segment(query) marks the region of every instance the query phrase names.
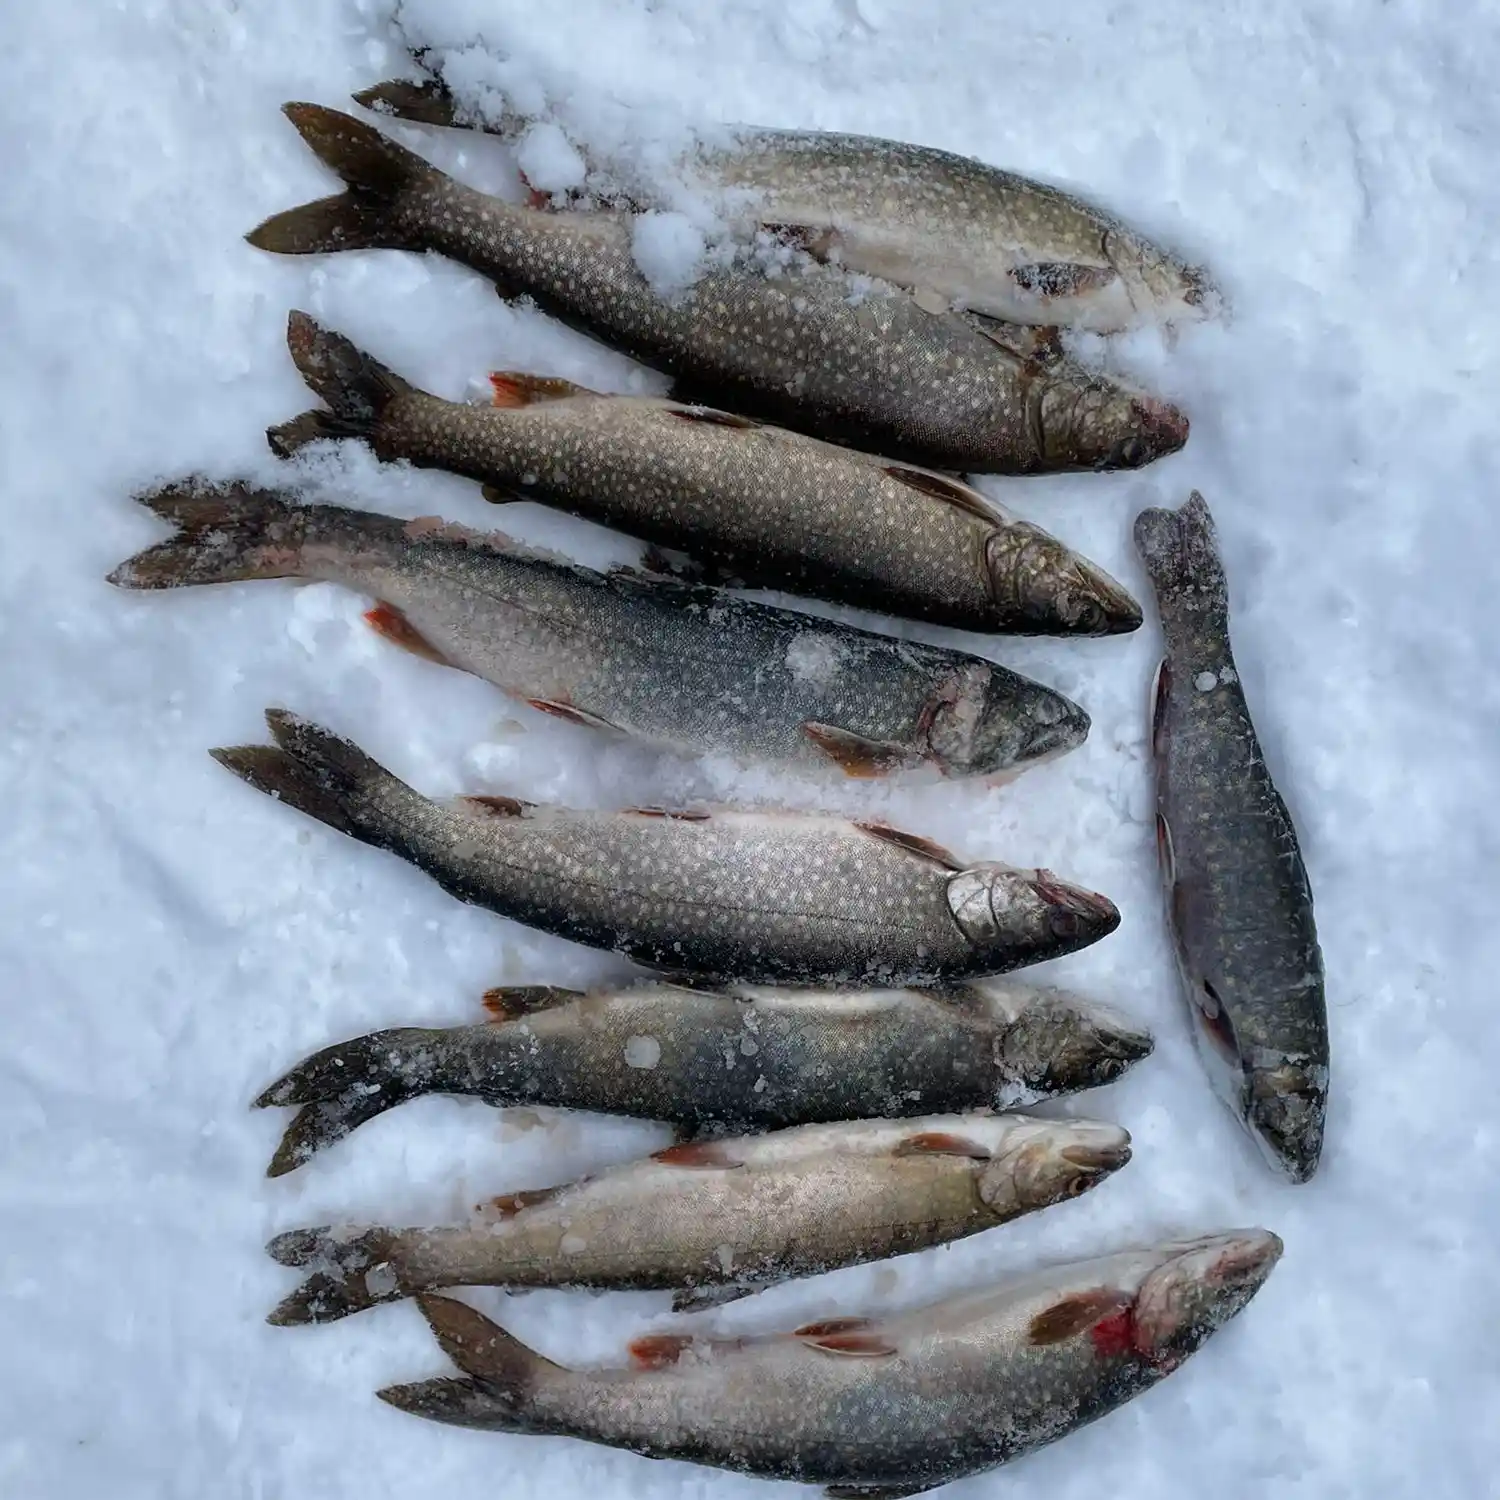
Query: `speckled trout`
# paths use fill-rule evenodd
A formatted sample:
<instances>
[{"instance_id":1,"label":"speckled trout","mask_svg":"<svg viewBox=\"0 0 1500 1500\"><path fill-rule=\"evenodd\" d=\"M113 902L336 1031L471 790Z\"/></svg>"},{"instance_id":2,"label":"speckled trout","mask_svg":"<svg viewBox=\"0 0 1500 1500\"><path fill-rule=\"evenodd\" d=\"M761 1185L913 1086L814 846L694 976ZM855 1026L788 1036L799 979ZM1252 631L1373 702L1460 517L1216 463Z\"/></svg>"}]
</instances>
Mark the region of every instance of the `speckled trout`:
<instances>
[{"instance_id":1,"label":"speckled trout","mask_svg":"<svg viewBox=\"0 0 1500 1500\"><path fill-rule=\"evenodd\" d=\"M1197 1025L1194 1036L1217 1089L1274 1165L1300 1183L1314 1175L1322 1147L1329 1076L1329 1051L1322 959L1315 928L1312 895L1291 817L1266 768L1231 652L1226 581L1211 515L1196 492L1178 512L1150 509L1138 516L1134 533L1158 599L1166 649L1153 694L1152 744L1157 766L1158 844L1181 977Z\"/></svg>"},{"instance_id":2,"label":"speckled trout","mask_svg":"<svg viewBox=\"0 0 1500 1500\"><path fill-rule=\"evenodd\" d=\"M956 306L1024 325L1061 325L1107 333L1147 321L1170 323L1196 321L1214 312L1223 301L1204 273L1074 193L946 151L867 136L738 126L728 128L729 144L702 144L677 164L682 185L703 195L722 215L750 227L767 226L822 258L914 290L941 307ZM484 123L461 107L438 78L393 80L357 94L356 100L382 112L430 125ZM506 138L520 135L528 121L507 113L492 129Z\"/></svg>"},{"instance_id":3,"label":"speckled trout","mask_svg":"<svg viewBox=\"0 0 1500 1500\"><path fill-rule=\"evenodd\" d=\"M808 595L960 629L1027 634L1115 634L1138 628L1141 609L1116 581L1037 526L1005 515L971 487L936 471L912 468L720 411L660 399L602 395L563 381L511 372L493 375L495 406L450 402L420 391L342 338L294 311L287 338L298 369L332 410L310 412L270 430L270 445L283 457L319 438L353 436L365 440L380 458L445 469L484 482L487 498L535 500L689 554L723 581Z\"/></svg>"},{"instance_id":4,"label":"speckled trout","mask_svg":"<svg viewBox=\"0 0 1500 1500\"><path fill-rule=\"evenodd\" d=\"M762 811L577 810L485 796L441 806L412 789L347 740L284 711L271 709L266 716L275 743L213 750L213 757L251 785L361 841L392 851L420 867L453 896L582 944L616 952L655 969L761 983L930 985L996 974L1081 949L1115 930L1121 918L1107 898L1060 881L1050 871L963 862L929 839L878 823Z\"/></svg>"},{"instance_id":5,"label":"speckled trout","mask_svg":"<svg viewBox=\"0 0 1500 1500\"><path fill-rule=\"evenodd\" d=\"M487 993L488 1023L444 1028L406 1027L383 1030L324 1048L263 1091L257 1106L297 1106L267 1174L284 1175L367 1121L413 1098L435 1093L474 1096L490 1104L558 1107L667 1122L696 1138L855 1119L1011 1108L1109 1083L1153 1050L1150 1033L1113 1009L1020 976L937 990L831 991L733 987L711 989L652 982L581 992L549 986L504 987Z\"/></svg>"},{"instance_id":6,"label":"speckled trout","mask_svg":"<svg viewBox=\"0 0 1500 1500\"><path fill-rule=\"evenodd\" d=\"M878 283L859 289L842 268L800 260L773 277L754 265L711 267L681 295L655 291L632 259L632 216L624 213L553 213L503 201L458 183L362 121L313 104L288 104L285 110L310 147L348 183L349 192L271 217L248 236L260 248L290 255L378 247L440 252L492 278L506 295L529 294L543 310L675 378L679 396L908 462L943 469L1015 473L1140 466L1183 446L1189 423L1177 409L1089 371L1066 356L1031 360L989 337L961 315L932 311L906 290Z\"/></svg>"},{"instance_id":7,"label":"speckled trout","mask_svg":"<svg viewBox=\"0 0 1500 1500\"><path fill-rule=\"evenodd\" d=\"M329 505L297 506L278 493L187 481L141 496L142 504L180 526L178 534L129 560L109 576L121 587L148 589L284 576L324 579L374 595L381 603L365 617L388 639L432 661L476 674L544 714L673 749L868 777L924 765L948 775L1007 774L1083 743L1089 724L1087 713L1062 695L980 657L869 632L707 588L621 570L604 574L430 517L415 522Z\"/></svg>"},{"instance_id":8,"label":"speckled trout","mask_svg":"<svg viewBox=\"0 0 1500 1500\"><path fill-rule=\"evenodd\" d=\"M675 1291L678 1310L727 1302L774 1283L949 1243L1083 1193L1129 1161L1129 1134L1111 1123L1034 1120L1019 1115L964 1114L803 1126L766 1135L684 1143L576 1182L506 1194L479 1206L482 1217L469 1225L406 1229L337 1227L283 1232L267 1246L274 1260L311 1273L269 1316L274 1325L324 1322L420 1292L459 1285Z\"/></svg>"},{"instance_id":9,"label":"speckled trout","mask_svg":"<svg viewBox=\"0 0 1500 1500\"><path fill-rule=\"evenodd\" d=\"M419 1300L440 1344L464 1375L388 1388L379 1396L400 1409L450 1424L505 1432L566 1435L656 1458L676 1458L763 1477L827 1485L831 1498L895 1500L1007 1462L1100 1418L1169 1375L1251 1300L1272 1271L1283 1249L1276 1235L1257 1229L1223 1233L1051 1268L1030 1277L902 1313L827 1318L784 1333L735 1338L661 1332L634 1341L630 1368L571 1369L544 1359L462 1302L429 1295Z\"/></svg>"}]
</instances>

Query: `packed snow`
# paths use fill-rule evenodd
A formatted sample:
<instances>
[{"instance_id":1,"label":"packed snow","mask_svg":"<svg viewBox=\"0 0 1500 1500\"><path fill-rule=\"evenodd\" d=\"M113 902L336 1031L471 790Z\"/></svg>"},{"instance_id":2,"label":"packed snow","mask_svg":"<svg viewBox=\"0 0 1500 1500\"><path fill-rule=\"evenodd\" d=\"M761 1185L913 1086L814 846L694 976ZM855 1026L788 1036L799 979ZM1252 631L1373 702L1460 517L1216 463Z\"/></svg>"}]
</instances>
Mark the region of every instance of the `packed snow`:
<instances>
[{"instance_id":1,"label":"packed snow","mask_svg":"<svg viewBox=\"0 0 1500 1500\"><path fill-rule=\"evenodd\" d=\"M11 514L3 555L4 981L0 1493L15 1500L600 1496L740 1500L808 1492L559 1439L494 1436L424 1423L377 1402L375 1388L447 1368L414 1306L396 1303L324 1328L271 1329L263 1317L292 1282L261 1250L274 1231L335 1221L448 1222L495 1193L561 1181L665 1143L663 1129L432 1097L390 1112L284 1180L262 1175L287 1116L248 1101L306 1052L384 1025L473 1021L487 986L620 977L621 964L457 904L411 867L274 805L211 762L208 747L264 739L263 708L289 706L349 735L429 794L483 791L582 805L776 801L882 816L975 855L1043 865L1115 899L1121 930L1048 974L1149 1022L1158 1051L1114 1087L1049 1108L1126 1124L1136 1159L1095 1193L946 1250L789 1285L702 1316L706 1326L741 1330L918 1303L1013 1271L1179 1233L1262 1224L1285 1238L1285 1258L1253 1305L1178 1373L1128 1407L1026 1460L953 1487L959 1498L1465 1500L1495 1493L1500 1031L1497 1026L1500 705L1494 641L1496 391L1500 389L1498 37L1489 4L1122 4L998 7L957 0L408 0L133 0L12 6L0 244L0 465ZM667 758L516 707L480 681L397 652L360 619L369 602L330 587L268 583L132 596L103 582L109 568L162 533L130 493L186 472L285 480L262 431L312 404L283 347L286 311L300 306L439 394L479 397L491 368L530 370L609 390L660 391L663 382L444 261L388 252L277 260L241 240L262 216L335 190L277 108L296 98L332 104L403 69L407 42L453 50L500 102L543 122L520 149L539 183L569 185L581 142L654 172L694 132L743 123L859 131L939 145L1082 190L1219 275L1232 309L1221 324L1088 346L1191 413L1187 449L1140 473L981 483L1147 596L1128 538L1134 513L1202 489L1215 510L1230 572L1237 659L1268 756L1302 831L1329 977L1334 1099L1322 1171L1303 1188L1277 1182L1203 1076L1171 965L1155 865L1145 703L1157 639L965 642L1076 697L1094 717L1086 746L1007 785L798 782L726 761ZM464 480L380 466L352 445L295 471L359 505L504 529L592 564L636 555L632 542L526 505L497 512ZM610 1361L640 1331L677 1326L664 1295L476 1297L522 1338L564 1362ZM394 126L422 152L480 187L520 196L514 158L500 141ZM681 270L689 238L656 228L663 271Z\"/></svg>"}]
</instances>

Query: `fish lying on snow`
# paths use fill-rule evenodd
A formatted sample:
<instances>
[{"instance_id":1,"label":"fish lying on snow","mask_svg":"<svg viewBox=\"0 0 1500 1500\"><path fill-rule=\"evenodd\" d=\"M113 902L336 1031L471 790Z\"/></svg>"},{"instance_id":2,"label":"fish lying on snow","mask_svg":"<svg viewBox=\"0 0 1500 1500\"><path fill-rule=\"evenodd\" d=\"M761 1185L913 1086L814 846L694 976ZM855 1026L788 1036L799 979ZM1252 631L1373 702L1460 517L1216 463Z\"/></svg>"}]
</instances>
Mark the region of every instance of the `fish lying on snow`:
<instances>
[{"instance_id":1,"label":"fish lying on snow","mask_svg":"<svg viewBox=\"0 0 1500 1500\"><path fill-rule=\"evenodd\" d=\"M1249 1302L1272 1271L1283 1247L1275 1235L1259 1229L1216 1234L1066 1265L913 1311L826 1319L780 1334L739 1337L660 1333L633 1342L631 1368L570 1369L540 1356L465 1304L432 1295L418 1299L441 1345L464 1375L390 1387L378 1394L391 1405L436 1421L496 1431L571 1436L657 1458L676 1458L763 1477L827 1485L831 1497L895 1500L1004 1463L1100 1418L1171 1373Z\"/></svg>"},{"instance_id":2,"label":"fish lying on snow","mask_svg":"<svg viewBox=\"0 0 1500 1500\"><path fill-rule=\"evenodd\" d=\"M1189 427L1181 412L1060 357L1029 360L991 339L959 315L929 312L909 292L877 283L859 293L841 268L800 262L775 278L750 265L710 268L680 296L654 291L632 259L632 216L618 213L552 213L510 203L462 185L360 120L313 104L289 104L286 111L311 148L349 184L348 193L276 215L249 234L251 244L284 254L382 247L443 253L492 278L506 295L528 294L544 310L676 378L679 395L899 459L936 468L1017 473L1140 466L1183 446Z\"/></svg>"},{"instance_id":3,"label":"fish lying on snow","mask_svg":"<svg viewBox=\"0 0 1500 1500\"><path fill-rule=\"evenodd\" d=\"M109 575L121 587L147 589L288 576L325 579L374 595L382 603L366 617L387 637L429 659L472 672L545 713L674 749L870 776L925 764L950 775L1009 773L1083 743L1089 715L1064 696L978 656L889 637L706 588L620 570L605 575L428 517L414 522L330 505L296 506L277 493L189 481L144 495L141 503L183 529L128 561Z\"/></svg>"},{"instance_id":4,"label":"fish lying on snow","mask_svg":"<svg viewBox=\"0 0 1500 1500\"><path fill-rule=\"evenodd\" d=\"M214 758L250 784L364 842L395 852L423 869L452 895L539 929L627 956L656 969L751 982L928 985L998 973L1078 950L1116 929L1120 913L1105 897L1064 883L1046 870L1021 870L995 863L966 865L930 840L880 824L775 812L661 810L587 811L541 806L503 797L466 798L447 806L434 803L392 775L351 742L275 708L265 715L276 743L213 750Z\"/></svg>"},{"instance_id":5,"label":"fish lying on snow","mask_svg":"<svg viewBox=\"0 0 1500 1500\"><path fill-rule=\"evenodd\" d=\"M1299 1183L1316 1171L1323 1140L1330 1063L1322 963L1311 892L1291 818L1265 764L1230 650L1226 580L1211 515L1197 492L1178 512L1148 509L1137 518L1134 535L1157 596L1166 649L1153 694L1152 744L1157 766L1158 844L1182 982L1198 1024L1195 1035L1216 1087L1271 1161Z\"/></svg>"},{"instance_id":6,"label":"fish lying on snow","mask_svg":"<svg viewBox=\"0 0 1500 1500\"><path fill-rule=\"evenodd\" d=\"M258 1107L299 1106L267 1173L281 1176L383 1112L430 1092L475 1096L491 1104L558 1107L668 1122L690 1137L719 1136L822 1122L1013 1107L1110 1083L1153 1049L1150 1033L1111 1009L1020 976L941 990L831 991L733 987L716 989L652 982L581 992L547 986L498 988L486 995L489 1023L454 1027L386 1029L326 1048L299 1064L257 1098Z\"/></svg>"},{"instance_id":7,"label":"fish lying on snow","mask_svg":"<svg viewBox=\"0 0 1500 1500\"><path fill-rule=\"evenodd\" d=\"M1145 321L1198 321L1222 302L1205 275L1073 193L939 149L858 135L733 126L729 146L702 145L677 165L684 184L733 221L793 232L796 243L853 271L879 277L950 305L1025 325L1060 325L1108 333ZM393 80L355 95L360 104L429 126L467 124L456 101L436 77L419 82ZM494 131L509 137L525 128L526 120L507 116Z\"/></svg>"},{"instance_id":8,"label":"fish lying on snow","mask_svg":"<svg viewBox=\"0 0 1500 1500\"><path fill-rule=\"evenodd\" d=\"M328 1322L371 1306L441 1287L473 1285L676 1291L678 1309L725 1302L776 1282L946 1244L1082 1193L1129 1161L1129 1134L1117 1126L1097 1122L1036 1120L1018 1115L964 1114L803 1126L766 1135L684 1143L576 1182L507 1194L480 1208L485 1218L464 1226L405 1229L338 1227L283 1232L267 1248L274 1259L312 1274L270 1314L272 1324Z\"/></svg>"},{"instance_id":9,"label":"fish lying on snow","mask_svg":"<svg viewBox=\"0 0 1500 1500\"><path fill-rule=\"evenodd\" d=\"M360 436L382 458L449 470L486 483L489 498L536 500L683 552L740 584L786 590L960 629L1028 634L1114 634L1138 628L1141 609L1116 581L1036 526L1004 515L968 485L932 471L915 469L726 413L659 399L601 395L563 381L510 373L494 376L495 407L449 402L419 390L304 314L290 315L288 344L301 373L333 410L308 413L270 431L271 446L283 456L320 437Z\"/></svg>"}]
</instances>

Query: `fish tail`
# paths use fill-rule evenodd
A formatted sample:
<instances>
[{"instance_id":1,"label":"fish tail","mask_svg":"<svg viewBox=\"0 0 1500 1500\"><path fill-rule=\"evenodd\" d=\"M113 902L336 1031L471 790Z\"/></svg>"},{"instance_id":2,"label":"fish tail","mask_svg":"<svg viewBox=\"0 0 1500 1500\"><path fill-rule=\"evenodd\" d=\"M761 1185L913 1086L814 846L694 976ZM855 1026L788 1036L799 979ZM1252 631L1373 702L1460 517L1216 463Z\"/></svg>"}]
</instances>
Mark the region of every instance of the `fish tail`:
<instances>
[{"instance_id":1,"label":"fish tail","mask_svg":"<svg viewBox=\"0 0 1500 1500\"><path fill-rule=\"evenodd\" d=\"M307 254L368 248L425 249L422 231L403 217L404 200L413 189L429 188L447 180L435 167L359 119L325 107L307 103L288 103L282 109L317 156L344 180L349 191L271 216L246 236L256 247L281 254Z\"/></svg>"},{"instance_id":2,"label":"fish tail","mask_svg":"<svg viewBox=\"0 0 1500 1500\"><path fill-rule=\"evenodd\" d=\"M456 100L446 85L438 78L430 76L422 80L390 79L358 92L352 96L356 103L374 112L429 126L452 127L466 123L460 119Z\"/></svg>"},{"instance_id":3,"label":"fish tail","mask_svg":"<svg viewBox=\"0 0 1500 1500\"><path fill-rule=\"evenodd\" d=\"M1225 591L1225 577L1213 518L1201 493L1194 491L1187 502L1176 511L1159 508L1144 509L1137 517L1134 528L1135 543L1160 599L1192 599L1206 605L1222 603Z\"/></svg>"},{"instance_id":4,"label":"fish tail","mask_svg":"<svg viewBox=\"0 0 1500 1500\"><path fill-rule=\"evenodd\" d=\"M330 1322L371 1307L409 1296L415 1289L404 1274L400 1253L403 1236L397 1231L375 1228L352 1232L327 1226L278 1234L266 1245L267 1253L280 1264L295 1268L311 1268L307 1279L279 1303L266 1320L276 1327Z\"/></svg>"},{"instance_id":5,"label":"fish tail","mask_svg":"<svg viewBox=\"0 0 1500 1500\"><path fill-rule=\"evenodd\" d=\"M139 503L179 528L176 535L133 556L108 575L108 581L124 589L145 590L301 575L306 512L275 492L251 488L241 483L222 484L191 477L136 496Z\"/></svg>"},{"instance_id":6,"label":"fish tail","mask_svg":"<svg viewBox=\"0 0 1500 1500\"><path fill-rule=\"evenodd\" d=\"M286 1130L266 1174L281 1177L305 1163L319 1150L344 1138L364 1123L409 1100L437 1089L438 1033L418 1027L377 1032L323 1049L297 1065L255 1099L255 1107L302 1106Z\"/></svg>"},{"instance_id":7,"label":"fish tail","mask_svg":"<svg viewBox=\"0 0 1500 1500\"><path fill-rule=\"evenodd\" d=\"M378 1396L394 1406L432 1419L459 1425L476 1425L513 1431L539 1430L527 1418L533 1392L544 1383L567 1378L567 1372L535 1352L467 1304L442 1296L420 1295L416 1298L443 1350L470 1381L431 1381L382 1389ZM475 1405L480 1394L486 1399L482 1407Z\"/></svg>"},{"instance_id":8,"label":"fish tail","mask_svg":"<svg viewBox=\"0 0 1500 1500\"><path fill-rule=\"evenodd\" d=\"M410 383L355 346L348 338L324 328L306 313L294 310L288 316L287 341L292 358L308 386L332 409L327 412L311 411L268 430L267 436L274 453L286 458L303 446L319 439L348 436L371 438L378 429L384 411L392 400L415 389Z\"/></svg>"}]
</instances>

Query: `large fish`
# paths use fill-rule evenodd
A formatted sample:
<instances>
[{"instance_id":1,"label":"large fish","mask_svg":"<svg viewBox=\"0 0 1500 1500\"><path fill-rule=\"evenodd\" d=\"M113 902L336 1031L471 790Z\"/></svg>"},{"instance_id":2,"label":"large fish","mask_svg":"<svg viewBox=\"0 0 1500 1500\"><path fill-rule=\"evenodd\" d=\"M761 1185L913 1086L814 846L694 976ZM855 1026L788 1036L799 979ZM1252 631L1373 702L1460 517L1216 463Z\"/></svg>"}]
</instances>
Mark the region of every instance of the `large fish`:
<instances>
[{"instance_id":1,"label":"large fish","mask_svg":"<svg viewBox=\"0 0 1500 1500\"><path fill-rule=\"evenodd\" d=\"M967 865L930 840L883 824L777 812L638 809L603 811L540 806L504 797L465 798L450 806L434 803L394 776L352 743L283 710L265 715L276 743L213 750L213 757L253 786L362 841L395 852L420 867L455 897L582 944L617 952L655 969L747 982L846 985L932 985L996 974L1075 951L1107 935L1119 925L1119 912L1107 898L1063 882L1048 871L987 863Z\"/></svg>"},{"instance_id":2,"label":"large fish","mask_svg":"<svg viewBox=\"0 0 1500 1500\"><path fill-rule=\"evenodd\" d=\"M288 344L301 373L333 410L308 413L269 431L272 447L283 456L320 437L358 436L382 458L449 470L482 481L490 498L539 501L687 553L728 581L810 595L954 628L1022 634L1114 634L1138 628L1140 608L1117 582L1038 527L1000 513L978 492L949 476L897 464L719 411L659 399L597 394L566 382L511 373L494 376L495 407L449 402L418 390L343 339L295 312L289 320Z\"/></svg>"},{"instance_id":3,"label":"large fish","mask_svg":"<svg viewBox=\"0 0 1500 1500\"><path fill-rule=\"evenodd\" d=\"M430 1092L474 1096L494 1105L549 1106L664 1121L697 1138L840 1120L1009 1108L1110 1083L1153 1049L1150 1034L1123 1016L1070 993L1018 977L947 989L843 992L735 987L713 990L653 981L586 993L546 986L500 988L486 995L489 1023L445 1028L406 1027L380 1031L326 1048L306 1059L262 1093L257 1106L298 1106L267 1173L281 1176L383 1112Z\"/></svg>"},{"instance_id":4,"label":"large fish","mask_svg":"<svg viewBox=\"0 0 1500 1500\"><path fill-rule=\"evenodd\" d=\"M566 1435L656 1458L676 1458L763 1477L827 1485L831 1498L896 1500L1007 1462L1100 1418L1172 1373L1256 1294L1283 1250L1277 1236L1259 1229L1217 1234L1060 1266L1020 1280L903 1313L829 1318L780 1334L734 1338L662 1333L634 1341L631 1368L571 1369L544 1359L465 1304L433 1295L418 1299L439 1341L463 1375L388 1388L378 1394L391 1405L434 1420L502 1432Z\"/></svg>"},{"instance_id":5,"label":"large fish","mask_svg":"<svg viewBox=\"0 0 1500 1500\"><path fill-rule=\"evenodd\" d=\"M551 213L488 196L455 181L362 121L313 104L289 104L285 110L310 146L350 186L347 193L274 216L251 233L250 243L283 254L380 247L441 252L492 278L505 294L529 294L542 309L677 379L679 395L871 451L935 468L1017 473L1140 466L1183 446L1188 421L1174 408L1086 370L1066 356L1032 360L991 339L960 315L929 311L908 291L879 284L857 289L842 268L799 262L773 278L751 264L709 268L682 294L655 291L632 259L632 216L618 213Z\"/></svg>"},{"instance_id":6,"label":"large fish","mask_svg":"<svg viewBox=\"0 0 1500 1500\"><path fill-rule=\"evenodd\" d=\"M423 1291L462 1285L675 1291L679 1310L723 1303L777 1282L929 1248L977 1233L1086 1191L1130 1160L1129 1135L1118 1126L1096 1122L1038 1120L1019 1115L965 1114L804 1126L771 1134L680 1144L576 1182L504 1195L479 1208L483 1217L467 1225L410 1229L331 1227L282 1233L267 1246L273 1259L311 1273L269 1316L275 1325L324 1322Z\"/></svg>"},{"instance_id":7,"label":"large fish","mask_svg":"<svg viewBox=\"0 0 1500 1500\"><path fill-rule=\"evenodd\" d=\"M1315 927L1312 895L1291 818L1265 764L1230 650L1226 580L1211 515L1196 491L1179 511L1148 509L1137 518L1134 535L1157 596L1166 649L1153 693L1152 744L1157 767L1157 837L1180 973L1196 1024L1195 1035L1215 1086L1272 1162L1298 1183L1316 1171L1323 1140L1330 1065L1323 964Z\"/></svg>"},{"instance_id":8,"label":"large fish","mask_svg":"<svg viewBox=\"0 0 1500 1500\"><path fill-rule=\"evenodd\" d=\"M950 775L1010 773L1084 741L1088 715L1064 696L978 656L889 637L705 588L621 570L605 575L428 517L415 522L329 505L296 506L277 493L188 482L143 495L142 504L182 527L178 534L129 560L109 576L120 587L152 589L246 579L297 576L333 581L375 596L382 603L367 616L380 632L421 656L477 674L544 713L680 750L876 777L901 767L930 766Z\"/></svg>"}]
</instances>

